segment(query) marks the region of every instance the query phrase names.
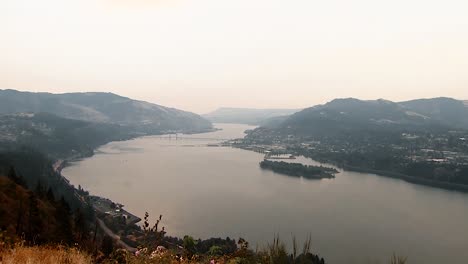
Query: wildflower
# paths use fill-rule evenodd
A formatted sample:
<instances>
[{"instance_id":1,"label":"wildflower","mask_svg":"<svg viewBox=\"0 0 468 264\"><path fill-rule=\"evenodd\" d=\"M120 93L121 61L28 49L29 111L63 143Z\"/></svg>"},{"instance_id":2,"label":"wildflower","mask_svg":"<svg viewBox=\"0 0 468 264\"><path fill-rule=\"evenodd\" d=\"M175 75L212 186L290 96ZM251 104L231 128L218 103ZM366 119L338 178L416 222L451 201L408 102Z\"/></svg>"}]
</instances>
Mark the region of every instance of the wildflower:
<instances>
[{"instance_id":1,"label":"wildflower","mask_svg":"<svg viewBox=\"0 0 468 264\"><path fill-rule=\"evenodd\" d=\"M163 246L158 246L156 249L156 251L160 253L164 253L167 249Z\"/></svg>"},{"instance_id":2,"label":"wildflower","mask_svg":"<svg viewBox=\"0 0 468 264\"><path fill-rule=\"evenodd\" d=\"M160 253L159 255L157 251L153 251L150 256L150 259L153 259L157 257L160 257Z\"/></svg>"}]
</instances>

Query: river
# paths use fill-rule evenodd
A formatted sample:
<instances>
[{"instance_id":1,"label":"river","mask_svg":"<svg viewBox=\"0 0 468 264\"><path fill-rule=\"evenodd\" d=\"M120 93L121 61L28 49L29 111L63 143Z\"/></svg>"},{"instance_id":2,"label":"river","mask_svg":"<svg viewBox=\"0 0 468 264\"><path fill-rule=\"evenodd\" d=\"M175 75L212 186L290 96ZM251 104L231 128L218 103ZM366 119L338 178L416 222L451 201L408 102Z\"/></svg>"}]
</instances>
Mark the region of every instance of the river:
<instances>
[{"instance_id":1,"label":"river","mask_svg":"<svg viewBox=\"0 0 468 264\"><path fill-rule=\"evenodd\" d=\"M92 193L124 204L127 210L142 217L147 210L154 221L162 213L163 223L170 235L177 236L189 235L202 238L217 237L246 238L254 249L264 247L277 234L287 243L291 244L291 236L295 235L300 242L311 235L313 251L326 259L327 263L387 263L393 252L408 257L409 263L461 263L468 263L468 194L412 184L405 181L368 174L343 171L333 180L309 180L281 175L260 169L258 164L263 158L263 154L227 147L210 147L206 144L220 142L212 139L243 138L243 131L253 128L245 125L216 124L224 130L196 135L185 135L177 140L163 136L149 136L126 141L110 143L98 149L93 157L78 161L65 168L61 173L76 186L80 185ZM300 157L296 162L315 164L316 162Z\"/></svg>"}]
</instances>

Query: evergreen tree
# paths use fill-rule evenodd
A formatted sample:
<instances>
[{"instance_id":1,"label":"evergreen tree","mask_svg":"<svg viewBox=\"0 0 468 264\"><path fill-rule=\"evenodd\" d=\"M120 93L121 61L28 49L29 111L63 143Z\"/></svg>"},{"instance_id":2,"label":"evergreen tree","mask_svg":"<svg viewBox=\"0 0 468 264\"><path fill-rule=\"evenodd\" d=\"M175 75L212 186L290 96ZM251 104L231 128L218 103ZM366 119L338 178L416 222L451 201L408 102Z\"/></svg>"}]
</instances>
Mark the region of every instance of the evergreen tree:
<instances>
[{"instance_id":1,"label":"evergreen tree","mask_svg":"<svg viewBox=\"0 0 468 264\"><path fill-rule=\"evenodd\" d=\"M112 238L106 235L105 235L102 241L102 244L101 249L103 253L107 256L109 256L113 251L114 247L113 243Z\"/></svg>"},{"instance_id":2,"label":"evergreen tree","mask_svg":"<svg viewBox=\"0 0 468 264\"><path fill-rule=\"evenodd\" d=\"M40 198L44 198L46 195L45 189L43 185L42 184L41 180L38 180L37 184L36 185L35 194Z\"/></svg>"},{"instance_id":3,"label":"evergreen tree","mask_svg":"<svg viewBox=\"0 0 468 264\"><path fill-rule=\"evenodd\" d=\"M48 192L47 190L46 196L47 200L53 204L54 202L55 204L55 196L51 188L49 186Z\"/></svg>"},{"instance_id":4,"label":"evergreen tree","mask_svg":"<svg viewBox=\"0 0 468 264\"><path fill-rule=\"evenodd\" d=\"M86 232L87 230L85 217L81 210L77 209L74 214L74 226L77 234L77 238L80 242L81 241L87 238L86 236L87 234Z\"/></svg>"},{"instance_id":5,"label":"evergreen tree","mask_svg":"<svg viewBox=\"0 0 468 264\"><path fill-rule=\"evenodd\" d=\"M72 231L72 227L70 213L70 208L68 204L63 197L62 197L57 204L56 209L55 217L57 225L56 236L57 243L58 242L64 243L69 245L72 241L73 235Z\"/></svg>"},{"instance_id":6,"label":"evergreen tree","mask_svg":"<svg viewBox=\"0 0 468 264\"><path fill-rule=\"evenodd\" d=\"M27 225L26 239L33 244L40 242L41 236L41 231L43 226L42 223L38 206L38 201L36 196L34 193L30 192L29 194L28 205L27 221L28 227Z\"/></svg>"},{"instance_id":7,"label":"evergreen tree","mask_svg":"<svg viewBox=\"0 0 468 264\"><path fill-rule=\"evenodd\" d=\"M24 214L23 203L23 199L20 198L19 206L18 211L17 217L16 230L16 234L19 236L21 236L23 232L23 222Z\"/></svg>"},{"instance_id":8,"label":"evergreen tree","mask_svg":"<svg viewBox=\"0 0 468 264\"><path fill-rule=\"evenodd\" d=\"M7 175L9 179L10 179L17 184L23 187L27 188L26 184L24 180L21 176L17 175L15 168L12 165L9 170Z\"/></svg>"}]
</instances>

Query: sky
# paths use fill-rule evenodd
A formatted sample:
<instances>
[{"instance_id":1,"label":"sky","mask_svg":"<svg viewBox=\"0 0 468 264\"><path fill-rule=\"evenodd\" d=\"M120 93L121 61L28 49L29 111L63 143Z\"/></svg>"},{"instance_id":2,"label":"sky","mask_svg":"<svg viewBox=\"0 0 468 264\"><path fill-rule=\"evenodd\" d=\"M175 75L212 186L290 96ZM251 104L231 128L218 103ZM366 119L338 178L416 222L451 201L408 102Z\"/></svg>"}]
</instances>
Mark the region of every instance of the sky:
<instances>
[{"instance_id":1,"label":"sky","mask_svg":"<svg viewBox=\"0 0 468 264\"><path fill-rule=\"evenodd\" d=\"M205 114L220 106L260 108L301 108L323 103L335 98L354 97L364 99L382 98L396 101L443 96L468 100L468 0L394 0L390 1L362 0L159 0L0 0L0 88L59 93L94 91L112 92L133 98Z\"/></svg>"}]
</instances>

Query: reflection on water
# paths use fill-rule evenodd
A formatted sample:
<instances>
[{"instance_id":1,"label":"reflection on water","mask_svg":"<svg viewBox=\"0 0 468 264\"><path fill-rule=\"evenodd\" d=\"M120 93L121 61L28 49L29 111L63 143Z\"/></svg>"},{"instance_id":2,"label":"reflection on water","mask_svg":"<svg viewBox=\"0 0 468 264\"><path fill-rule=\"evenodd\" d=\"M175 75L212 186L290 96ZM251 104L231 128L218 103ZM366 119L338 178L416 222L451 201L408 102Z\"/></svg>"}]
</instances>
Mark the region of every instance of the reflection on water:
<instances>
[{"instance_id":1,"label":"reflection on water","mask_svg":"<svg viewBox=\"0 0 468 264\"><path fill-rule=\"evenodd\" d=\"M215 236L245 237L254 245L265 245L277 232L288 243L292 234L303 240L311 233L314 249L331 263L374 263L378 259L382 264L395 252L409 257L410 263L461 263L468 261L468 194L459 193L411 184L403 181L369 174L342 172L336 175L335 179L312 181L284 176L260 169L258 164L263 158L262 154L226 147L207 147L217 138L223 139L243 137L243 131L252 127L241 125L218 125L225 130L199 135L188 135L181 139L162 137L145 137L122 142L114 142L102 147L94 157L75 163L70 167L64 169L63 173L75 185L79 184L91 192L125 204L127 209L141 216L147 211L154 217L164 214L163 223L171 235L182 236L186 234L204 238ZM313 165L319 164L301 157L293 161Z\"/></svg>"}]
</instances>

